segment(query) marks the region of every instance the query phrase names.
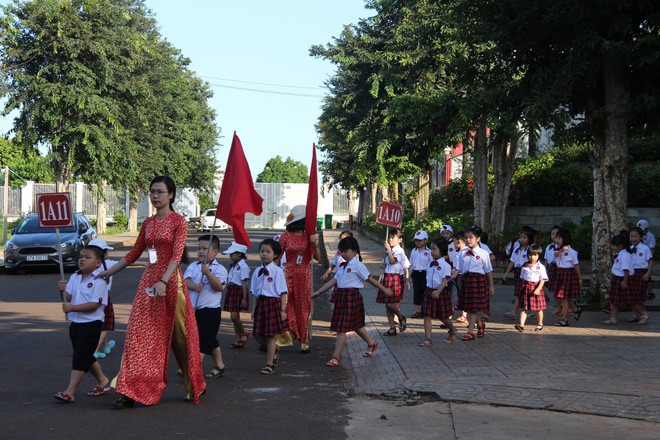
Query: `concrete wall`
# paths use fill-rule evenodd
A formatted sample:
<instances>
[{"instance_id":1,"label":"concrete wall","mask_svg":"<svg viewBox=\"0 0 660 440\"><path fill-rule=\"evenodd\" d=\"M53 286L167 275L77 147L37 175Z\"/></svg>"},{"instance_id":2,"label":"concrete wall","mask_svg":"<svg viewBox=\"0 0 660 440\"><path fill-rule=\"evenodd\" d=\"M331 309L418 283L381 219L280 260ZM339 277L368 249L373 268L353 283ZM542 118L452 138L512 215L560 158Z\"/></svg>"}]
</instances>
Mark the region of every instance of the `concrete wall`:
<instances>
[{"instance_id":1,"label":"concrete wall","mask_svg":"<svg viewBox=\"0 0 660 440\"><path fill-rule=\"evenodd\" d=\"M511 230L516 229L523 225L528 225L540 231L548 230L554 225L569 221L576 224L580 223L582 217L587 216L591 216L593 209L588 207L509 207L507 210L506 221L506 228ZM628 223L634 226L639 219L645 219L649 221L651 231L660 230L660 208L642 208L628 207Z\"/></svg>"}]
</instances>

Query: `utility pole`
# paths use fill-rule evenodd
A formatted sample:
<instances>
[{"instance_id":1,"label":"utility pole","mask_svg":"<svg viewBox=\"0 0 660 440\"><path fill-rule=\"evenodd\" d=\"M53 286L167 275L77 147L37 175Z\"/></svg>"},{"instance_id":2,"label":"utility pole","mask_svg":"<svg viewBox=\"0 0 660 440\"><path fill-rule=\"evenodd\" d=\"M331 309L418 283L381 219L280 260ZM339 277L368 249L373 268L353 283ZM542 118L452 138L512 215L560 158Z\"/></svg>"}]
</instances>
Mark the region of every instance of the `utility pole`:
<instances>
[{"instance_id":1,"label":"utility pole","mask_svg":"<svg viewBox=\"0 0 660 440\"><path fill-rule=\"evenodd\" d=\"M3 208L3 243L6 243L7 239L7 231L8 209L8 195L9 189L8 185L9 177L9 167L7 166L2 170L4 173L4 190L3 195L4 193Z\"/></svg>"}]
</instances>

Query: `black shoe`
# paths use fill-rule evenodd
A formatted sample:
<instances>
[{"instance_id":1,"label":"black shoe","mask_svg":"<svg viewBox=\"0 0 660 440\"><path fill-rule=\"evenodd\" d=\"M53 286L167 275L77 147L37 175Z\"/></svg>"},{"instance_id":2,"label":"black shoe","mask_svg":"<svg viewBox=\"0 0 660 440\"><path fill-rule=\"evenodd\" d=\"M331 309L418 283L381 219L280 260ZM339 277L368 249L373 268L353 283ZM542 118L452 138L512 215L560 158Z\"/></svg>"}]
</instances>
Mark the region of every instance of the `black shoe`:
<instances>
[{"instance_id":1,"label":"black shoe","mask_svg":"<svg viewBox=\"0 0 660 440\"><path fill-rule=\"evenodd\" d=\"M402 314L401 317L399 319L399 330L400 332L404 332L407 328L407 323L406 319Z\"/></svg>"},{"instance_id":2,"label":"black shoe","mask_svg":"<svg viewBox=\"0 0 660 440\"><path fill-rule=\"evenodd\" d=\"M440 327L442 329L446 329L448 328L446 324L441 324Z\"/></svg>"},{"instance_id":3,"label":"black shoe","mask_svg":"<svg viewBox=\"0 0 660 440\"><path fill-rule=\"evenodd\" d=\"M574 313L574 317L575 321L578 321L580 319L582 312L583 314L583 309L580 307L578 307L576 311Z\"/></svg>"},{"instance_id":4,"label":"black shoe","mask_svg":"<svg viewBox=\"0 0 660 440\"><path fill-rule=\"evenodd\" d=\"M395 327L391 327L389 330L383 333L384 336L395 336L397 335L397 331Z\"/></svg>"},{"instance_id":5,"label":"black shoe","mask_svg":"<svg viewBox=\"0 0 660 440\"><path fill-rule=\"evenodd\" d=\"M125 396L123 396L118 399L112 405L113 409L124 409L131 408L135 405L135 400Z\"/></svg>"}]
</instances>

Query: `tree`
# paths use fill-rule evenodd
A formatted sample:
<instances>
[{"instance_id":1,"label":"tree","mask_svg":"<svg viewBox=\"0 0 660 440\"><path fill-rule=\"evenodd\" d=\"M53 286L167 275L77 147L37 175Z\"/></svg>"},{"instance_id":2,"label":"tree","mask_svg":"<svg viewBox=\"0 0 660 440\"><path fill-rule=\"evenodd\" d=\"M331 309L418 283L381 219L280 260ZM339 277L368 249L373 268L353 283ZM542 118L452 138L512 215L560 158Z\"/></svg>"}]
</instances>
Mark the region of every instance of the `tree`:
<instances>
[{"instance_id":1,"label":"tree","mask_svg":"<svg viewBox=\"0 0 660 440\"><path fill-rule=\"evenodd\" d=\"M269 183L309 183L309 172L307 166L300 162L288 157L284 160L278 155L267 162L262 172L257 177L256 182Z\"/></svg>"},{"instance_id":2,"label":"tree","mask_svg":"<svg viewBox=\"0 0 660 440\"><path fill-rule=\"evenodd\" d=\"M40 155L38 151L32 146L19 145L12 140L0 139L0 168L9 167L11 171L9 177L9 184L14 187L21 186L28 180L46 183L54 181L55 174L47 162L47 159Z\"/></svg>"}]
</instances>

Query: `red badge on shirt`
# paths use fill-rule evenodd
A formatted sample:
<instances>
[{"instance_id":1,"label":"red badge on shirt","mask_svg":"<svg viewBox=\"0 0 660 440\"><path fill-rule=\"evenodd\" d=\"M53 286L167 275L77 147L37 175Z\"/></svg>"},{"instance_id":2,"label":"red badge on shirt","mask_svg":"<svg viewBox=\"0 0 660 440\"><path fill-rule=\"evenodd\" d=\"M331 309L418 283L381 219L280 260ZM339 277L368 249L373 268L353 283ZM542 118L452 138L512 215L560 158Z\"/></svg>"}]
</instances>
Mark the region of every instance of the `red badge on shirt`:
<instances>
[{"instance_id":1,"label":"red badge on shirt","mask_svg":"<svg viewBox=\"0 0 660 440\"><path fill-rule=\"evenodd\" d=\"M478 261L480 258L480 256L477 255L476 258Z\"/></svg>"},{"instance_id":2,"label":"red badge on shirt","mask_svg":"<svg viewBox=\"0 0 660 440\"><path fill-rule=\"evenodd\" d=\"M92 288L93 287L93 283L91 282L89 282L87 286L88 288Z\"/></svg>"},{"instance_id":3,"label":"red badge on shirt","mask_svg":"<svg viewBox=\"0 0 660 440\"><path fill-rule=\"evenodd\" d=\"M643 253L639 253L639 256L643 256Z\"/></svg>"},{"instance_id":4,"label":"red badge on shirt","mask_svg":"<svg viewBox=\"0 0 660 440\"><path fill-rule=\"evenodd\" d=\"M438 266L437 268L436 266L436 270L438 270L438 271L442 269Z\"/></svg>"},{"instance_id":5,"label":"red badge on shirt","mask_svg":"<svg viewBox=\"0 0 660 440\"><path fill-rule=\"evenodd\" d=\"M351 271L351 269L349 268L345 270L347 271L345 272L350 273Z\"/></svg>"},{"instance_id":6,"label":"red badge on shirt","mask_svg":"<svg viewBox=\"0 0 660 440\"><path fill-rule=\"evenodd\" d=\"M267 281L269 282L273 282L273 278L272 277L268 277Z\"/></svg>"},{"instance_id":7,"label":"red badge on shirt","mask_svg":"<svg viewBox=\"0 0 660 440\"><path fill-rule=\"evenodd\" d=\"M527 258L527 255L523 253L522 257L525 258Z\"/></svg>"},{"instance_id":8,"label":"red badge on shirt","mask_svg":"<svg viewBox=\"0 0 660 440\"><path fill-rule=\"evenodd\" d=\"M565 251L564 256L568 256L568 252L566 252Z\"/></svg>"},{"instance_id":9,"label":"red badge on shirt","mask_svg":"<svg viewBox=\"0 0 660 440\"><path fill-rule=\"evenodd\" d=\"M453 252L454 250L454 249L450 247L449 250L449 252Z\"/></svg>"}]
</instances>

